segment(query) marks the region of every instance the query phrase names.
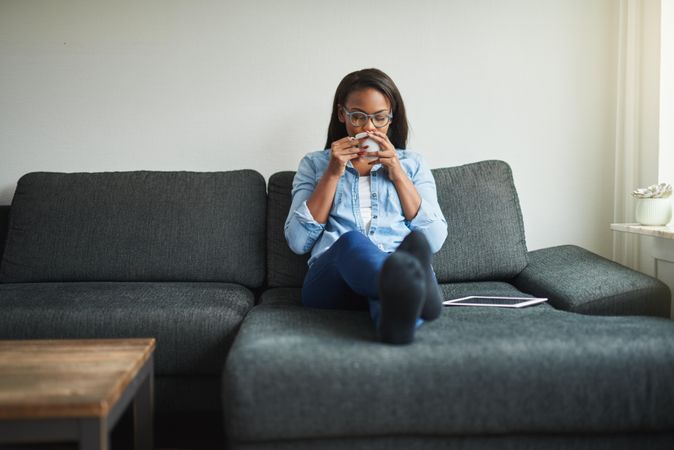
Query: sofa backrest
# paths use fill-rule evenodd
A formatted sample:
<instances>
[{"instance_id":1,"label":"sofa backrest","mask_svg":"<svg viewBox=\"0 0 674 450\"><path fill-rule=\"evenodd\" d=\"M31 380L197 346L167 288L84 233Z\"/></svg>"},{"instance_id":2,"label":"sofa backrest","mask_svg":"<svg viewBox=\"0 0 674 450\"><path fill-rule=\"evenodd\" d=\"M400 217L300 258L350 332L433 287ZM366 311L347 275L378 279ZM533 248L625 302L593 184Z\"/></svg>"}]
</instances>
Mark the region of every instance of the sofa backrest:
<instances>
[{"instance_id":1,"label":"sofa backrest","mask_svg":"<svg viewBox=\"0 0 674 450\"><path fill-rule=\"evenodd\" d=\"M521 211L510 168L504 161L492 161L479 162L456 167L433 169L440 205L448 224L448 237L440 251L434 255L433 266L439 281L443 283L466 281L511 279L527 266L527 252ZM283 228L291 202L291 191L294 172L281 172L273 175L269 181L267 228L267 278L269 287L300 287L307 270L308 255L299 256L292 253L285 242Z\"/></svg>"},{"instance_id":2,"label":"sofa backrest","mask_svg":"<svg viewBox=\"0 0 674 450\"><path fill-rule=\"evenodd\" d=\"M439 203L448 224L448 236L441 250L434 256L433 264L439 282L451 282L489 280L506 280L514 277L526 267L528 261L523 221L517 193L509 165L502 161L490 160L454 167L432 170L436 183Z\"/></svg>"},{"instance_id":3,"label":"sofa backrest","mask_svg":"<svg viewBox=\"0 0 674 450\"><path fill-rule=\"evenodd\" d=\"M224 172L158 172L152 171L85 173L55 173L39 172L27 174L19 180L12 203L5 249L0 266L0 282L73 281L213 281L237 283L250 287L258 287L263 284L265 273L265 238L266 188L264 178L252 169Z\"/></svg>"},{"instance_id":4,"label":"sofa backrest","mask_svg":"<svg viewBox=\"0 0 674 450\"><path fill-rule=\"evenodd\" d=\"M10 207L9 205L0 205L0 262L4 252L5 242L7 234L9 217Z\"/></svg>"},{"instance_id":5,"label":"sofa backrest","mask_svg":"<svg viewBox=\"0 0 674 450\"><path fill-rule=\"evenodd\" d=\"M272 174L268 183L267 220L267 287L298 287L302 285L307 269L307 264L310 254L298 255L292 252L288 246L284 236L284 226L291 204L291 197L292 183L295 173L291 171L286 171Z\"/></svg>"}]
</instances>

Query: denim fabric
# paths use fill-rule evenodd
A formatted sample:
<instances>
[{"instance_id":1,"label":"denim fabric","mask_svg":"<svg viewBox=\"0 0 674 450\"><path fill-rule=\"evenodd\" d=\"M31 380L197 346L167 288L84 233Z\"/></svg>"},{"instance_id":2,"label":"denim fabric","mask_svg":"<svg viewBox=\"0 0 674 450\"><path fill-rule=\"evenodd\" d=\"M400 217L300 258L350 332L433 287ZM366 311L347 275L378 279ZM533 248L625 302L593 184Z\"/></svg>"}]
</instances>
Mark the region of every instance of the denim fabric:
<instances>
[{"instance_id":1,"label":"denim fabric","mask_svg":"<svg viewBox=\"0 0 674 450\"><path fill-rule=\"evenodd\" d=\"M323 174L327 168L330 156L330 150L326 150L310 153L302 159L293 181L292 204L284 226L285 236L292 251L298 254L303 254L311 251L310 265L336 241L343 234L349 231L365 232L360 213L358 172L349 162L338 184L332 208L327 223L321 225L312 216L306 204ZM371 171L371 182L372 221L368 237L381 250L389 253L395 250L403 239L410 231L417 230L425 235L434 253L440 249L447 236L447 223L438 204L435 181L431 172L426 166L419 154L405 150L396 150L402 167L413 182L422 199L421 206L417 216L410 221L405 219L401 203L394 185L390 180L384 167L380 164L375 164Z\"/></svg>"},{"instance_id":2,"label":"denim fabric","mask_svg":"<svg viewBox=\"0 0 674 450\"><path fill-rule=\"evenodd\" d=\"M325 252L310 267L305 279L302 291L302 302L304 306L325 309L364 309L369 307L371 317L376 327L379 327L380 306L378 290L378 278L382 267L389 253L383 252L364 235L357 231L353 231L344 234ZM424 321L417 319L417 326L421 325Z\"/></svg>"},{"instance_id":3,"label":"denim fabric","mask_svg":"<svg viewBox=\"0 0 674 450\"><path fill-rule=\"evenodd\" d=\"M344 234L325 252L312 264L306 276L302 291L302 302L304 306L329 309L365 309L356 307L351 302L360 300L364 304L365 298L378 299L377 284L378 275L389 253L383 252L365 236L359 232L353 231Z\"/></svg>"}]
</instances>

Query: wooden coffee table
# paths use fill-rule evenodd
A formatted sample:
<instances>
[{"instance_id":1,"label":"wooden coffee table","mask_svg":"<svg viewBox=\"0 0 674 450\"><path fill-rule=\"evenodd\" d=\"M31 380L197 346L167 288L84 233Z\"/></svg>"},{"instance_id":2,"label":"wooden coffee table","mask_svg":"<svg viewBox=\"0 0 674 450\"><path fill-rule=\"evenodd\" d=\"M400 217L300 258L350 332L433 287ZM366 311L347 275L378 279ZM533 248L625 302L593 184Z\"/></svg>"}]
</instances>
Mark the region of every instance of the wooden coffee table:
<instances>
[{"instance_id":1,"label":"wooden coffee table","mask_svg":"<svg viewBox=\"0 0 674 450\"><path fill-rule=\"evenodd\" d=\"M142 339L64 340L36 340L0 341L0 443L79 441L80 450L107 450L109 446L109 433L129 404L133 402L134 422L134 442L136 450L151 450L153 446L153 354L156 339Z\"/></svg>"}]
</instances>

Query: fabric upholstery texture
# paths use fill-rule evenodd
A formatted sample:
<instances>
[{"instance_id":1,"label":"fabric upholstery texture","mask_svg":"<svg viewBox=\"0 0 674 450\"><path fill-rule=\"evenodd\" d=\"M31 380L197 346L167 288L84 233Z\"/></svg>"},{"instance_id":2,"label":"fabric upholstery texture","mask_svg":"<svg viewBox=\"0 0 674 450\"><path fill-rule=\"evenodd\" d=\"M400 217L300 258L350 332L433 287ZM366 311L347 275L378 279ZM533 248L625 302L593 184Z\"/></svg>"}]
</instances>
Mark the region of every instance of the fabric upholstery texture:
<instances>
[{"instance_id":1,"label":"fabric upholstery texture","mask_svg":"<svg viewBox=\"0 0 674 450\"><path fill-rule=\"evenodd\" d=\"M527 296L528 294L520 291L511 284L504 282L467 282L463 283L448 283L440 285L445 300L463 297L472 295L513 296ZM274 288L263 291L258 303L268 305L278 305L301 306L301 288ZM367 303L364 298L363 310L368 310Z\"/></svg>"},{"instance_id":2,"label":"fabric upholstery texture","mask_svg":"<svg viewBox=\"0 0 674 450\"><path fill-rule=\"evenodd\" d=\"M25 175L18 182L12 205L7 243L0 270L0 282L65 281L205 281L234 282L250 287L261 286L265 273L265 218L266 186L262 176L251 169L227 172L156 172L54 173L38 172Z\"/></svg>"},{"instance_id":3,"label":"fabric upholstery texture","mask_svg":"<svg viewBox=\"0 0 674 450\"><path fill-rule=\"evenodd\" d=\"M556 307L563 310L586 314L623 315L650 315L670 318L670 290L664 283L656 279L637 272L576 246L567 245L534 251L529 254L529 265L512 282L521 289L534 295L549 297L549 302Z\"/></svg>"},{"instance_id":4,"label":"fabric upholstery texture","mask_svg":"<svg viewBox=\"0 0 674 450\"><path fill-rule=\"evenodd\" d=\"M168 375L155 377L155 409L158 414L179 414L202 413L208 412L213 413L220 413L222 409L221 396L221 373L211 375L172 376Z\"/></svg>"},{"instance_id":5,"label":"fabric upholstery texture","mask_svg":"<svg viewBox=\"0 0 674 450\"><path fill-rule=\"evenodd\" d=\"M441 250L434 257L433 266L440 283L463 281L504 280L512 278L527 266L527 252L522 215L510 167L504 161L484 161L456 167L433 169L440 205L448 225L448 236Z\"/></svg>"},{"instance_id":6,"label":"fabric upholstery texture","mask_svg":"<svg viewBox=\"0 0 674 450\"><path fill-rule=\"evenodd\" d=\"M9 205L0 205L0 259L1 261L1 256L4 252L5 243L7 232L9 219L10 207Z\"/></svg>"},{"instance_id":7,"label":"fabric upholstery texture","mask_svg":"<svg viewBox=\"0 0 674 450\"><path fill-rule=\"evenodd\" d=\"M230 450L398 450L515 450L633 450L639 449L658 450L671 450L674 439L674 433L633 433L601 435L576 435L566 434L524 435L520 434L471 436L467 437L446 435L426 436L397 436L349 437L275 441L271 442L232 442L228 448Z\"/></svg>"},{"instance_id":8,"label":"fabric upholstery texture","mask_svg":"<svg viewBox=\"0 0 674 450\"><path fill-rule=\"evenodd\" d=\"M483 281L479 282L444 283L439 285L441 289L445 300L453 299L472 295L493 296L511 296L513 297L530 296L528 292L521 291L512 285L506 282L492 281Z\"/></svg>"},{"instance_id":9,"label":"fabric upholstery texture","mask_svg":"<svg viewBox=\"0 0 674 450\"><path fill-rule=\"evenodd\" d=\"M158 339L155 354L155 374L160 375L220 374L228 351L241 322L254 303L253 294L247 289L238 285L221 283L166 283L72 282L68 283L40 283L0 284L0 339L95 338L151 337Z\"/></svg>"},{"instance_id":10,"label":"fabric upholstery texture","mask_svg":"<svg viewBox=\"0 0 674 450\"><path fill-rule=\"evenodd\" d=\"M674 388L674 328L669 320L649 317L611 317L571 314L544 304L522 309L446 307L438 320L422 325L412 346L385 346L378 340L367 312L312 309L272 302L273 292L268 292L265 303L255 307L245 319L227 360L223 380L226 431L233 441L240 443L320 438L364 438L378 436L411 436L515 434L653 432L674 430ZM514 292L505 286L490 285L488 292ZM290 290L280 290L287 302ZM453 294L465 293L460 287Z\"/></svg>"},{"instance_id":11,"label":"fabric upholstery texture","mask_svg":"<svg viewBox=\"0 0 674 450\"><path fill-rule=\"evenodd\" d=\"M295 172L287 171L273 174L269 179L268 188L267 211L267 287L301 287L308 268L307 264L310 254L298 255L291 251L285 239L284 232L284 226L291 204L291 198L292 183Z\"/></svg>"},{"instance_id":12,"label":"fabric upholstery texture","mask_svg":"<svg viewBox=\"0 0 674 450\"><path fill-rule=\"evenodd\" d=\"M265 290L260 297L259 304L270 305L302 306L301 301L301 288L270 288L272 289Z\"/></svg>"}]
</instances>

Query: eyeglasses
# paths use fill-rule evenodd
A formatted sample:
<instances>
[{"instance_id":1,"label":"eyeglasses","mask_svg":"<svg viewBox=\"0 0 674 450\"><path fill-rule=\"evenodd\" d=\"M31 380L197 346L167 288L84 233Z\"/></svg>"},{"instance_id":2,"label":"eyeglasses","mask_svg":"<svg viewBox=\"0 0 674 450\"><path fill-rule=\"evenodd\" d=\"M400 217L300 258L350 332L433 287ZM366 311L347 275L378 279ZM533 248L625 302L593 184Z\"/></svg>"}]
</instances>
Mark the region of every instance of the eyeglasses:
<instances>
[{"instance_id":1,"label":"eyeglasses","mask_svg":"<svg viewBox=\"0 0 674 450\"><path fill-rule=\"evenodd\" d=\"M384 113L368 114L359 111L349 112L346 108L342 107L345 114L349 117L351 124L355 127L360 127L365 126L371 118L373 125L377 128L382 128L389 124L393 117L393 113L386 114Z\"/></svg>"}]
</instances>

